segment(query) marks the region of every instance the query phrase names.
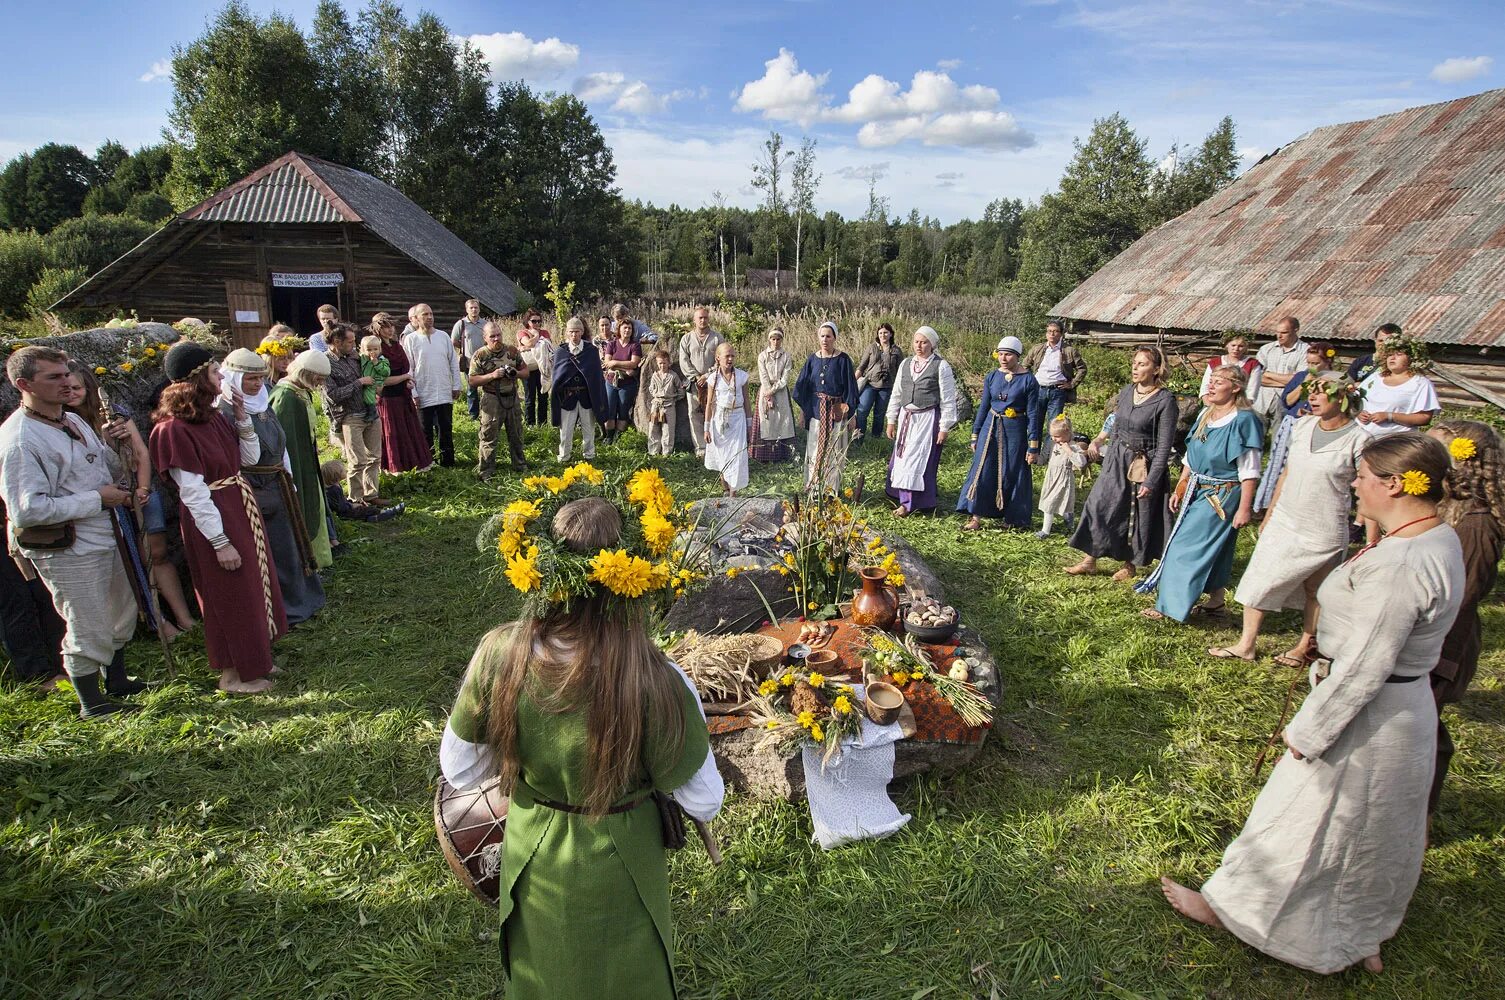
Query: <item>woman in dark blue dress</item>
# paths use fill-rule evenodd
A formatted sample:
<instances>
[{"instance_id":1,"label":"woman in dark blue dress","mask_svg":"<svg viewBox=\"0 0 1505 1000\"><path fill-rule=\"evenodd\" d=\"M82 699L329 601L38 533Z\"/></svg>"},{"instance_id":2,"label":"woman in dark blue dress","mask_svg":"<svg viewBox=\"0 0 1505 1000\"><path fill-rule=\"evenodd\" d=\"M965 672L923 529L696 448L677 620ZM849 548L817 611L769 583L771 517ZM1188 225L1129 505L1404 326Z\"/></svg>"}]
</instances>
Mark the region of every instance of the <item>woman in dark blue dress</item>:
<instances>
[{"instance_id":1,"label":"woman in dark blue dress","mask_svg":"<svg viewBox=\"0 0 1505 1000\"><path fill-rule=\"evenodd\" d=\"M1008 527L1028 528L1032 517L1033 484L1030 469L1037 459L1040 445L1042 412L1038 384L1033 374L1018 363L1024 348L1017 337L1004 337L997 346L999 368L987 376L974 421L971 442L974 455L956 510L972 515L963 530L979 530L982 518L1003 519Z\"/></svg>"}]
</instances>

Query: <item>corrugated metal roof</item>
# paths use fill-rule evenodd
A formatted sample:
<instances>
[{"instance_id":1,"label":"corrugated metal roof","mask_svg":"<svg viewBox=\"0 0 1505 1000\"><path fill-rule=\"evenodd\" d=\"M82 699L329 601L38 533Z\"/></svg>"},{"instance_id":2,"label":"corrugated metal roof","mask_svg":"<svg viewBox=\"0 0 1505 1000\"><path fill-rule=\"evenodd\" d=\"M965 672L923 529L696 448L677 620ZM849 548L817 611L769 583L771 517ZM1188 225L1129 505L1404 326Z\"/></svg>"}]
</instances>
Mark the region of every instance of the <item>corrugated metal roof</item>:
<instances>
[{"instance_id":1,"label":"corrugated metal roof","mask_svg":"<svg viewBox=\"0 0 1505 1000\"><path fill-rule=\"evenodd\" d=\"M288 161L246 186L233 186L221 197L194 211L189 217L202 221L258 223L336 223L350 221L325 195L314 186L294 162Z\"/></svg>"},{"instance_id":2,"label":"corrugated metal roof","mask_svg":"<svg viewBox=\"0 0 1505 1000\"><path fill-rule=\"evenodd\" d=\"M1053 307L1053 315L1087 322L1211 331L1237 327L1267 329L1278 317L1293 313L1314 336L1367 340L1376 324L1394 320L1433 343L1505 344L1505 150L1505 89L1312 131L1249 170L1225 190L1141 238Z\"/></svg>"}]
</instances>

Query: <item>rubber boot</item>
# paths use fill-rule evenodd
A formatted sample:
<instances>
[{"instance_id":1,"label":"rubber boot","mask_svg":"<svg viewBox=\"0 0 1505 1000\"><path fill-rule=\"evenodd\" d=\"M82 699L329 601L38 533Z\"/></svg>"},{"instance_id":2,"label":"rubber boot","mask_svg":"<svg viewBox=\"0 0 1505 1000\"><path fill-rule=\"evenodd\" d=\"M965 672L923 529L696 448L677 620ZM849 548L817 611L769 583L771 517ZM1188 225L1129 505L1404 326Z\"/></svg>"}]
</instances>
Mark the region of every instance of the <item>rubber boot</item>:
<instances>
[{"instance_id":1,"label":"rubber boot","mask_svg":"<svg viewBox=\"0 0 1505 1000\"><path fill-rule=\"evenodd\" d=\"M144 691L148 687L145 683L130 678L126 673L124 648L116 651L105 672L105 691L112 697L127 697Z\"/></svg>"},{"instance_id":2,"label":"rubber boot","mask_svg":"<svg viewBox=\"0 0 1505 1000\"><path fill-rule=\"evenodd\" d=\"M121 703L112 701L101 692L98 672L70 678L80 703L79 718L84 719L93 719L115 714L134 712L139 710L139 706Z\"/></svg>"}]
</instances>

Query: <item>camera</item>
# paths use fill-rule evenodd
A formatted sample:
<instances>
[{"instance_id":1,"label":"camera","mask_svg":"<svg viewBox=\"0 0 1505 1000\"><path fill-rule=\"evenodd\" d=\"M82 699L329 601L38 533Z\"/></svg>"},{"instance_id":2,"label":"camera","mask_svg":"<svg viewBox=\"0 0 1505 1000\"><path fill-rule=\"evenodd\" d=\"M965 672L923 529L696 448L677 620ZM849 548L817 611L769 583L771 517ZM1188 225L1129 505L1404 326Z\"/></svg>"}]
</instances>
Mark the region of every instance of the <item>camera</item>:
<instances>
[{"instance_id":1,"label":"camera","mask_svg":"<svg viewBox=\"0 0 1505 1000\"><path fill-rule=\"evenodd\" d=\"M500 373L503 378L512 379L517 377L518 371L515 365L507 364L500 369Z\"/></svg>"}]
</instances>

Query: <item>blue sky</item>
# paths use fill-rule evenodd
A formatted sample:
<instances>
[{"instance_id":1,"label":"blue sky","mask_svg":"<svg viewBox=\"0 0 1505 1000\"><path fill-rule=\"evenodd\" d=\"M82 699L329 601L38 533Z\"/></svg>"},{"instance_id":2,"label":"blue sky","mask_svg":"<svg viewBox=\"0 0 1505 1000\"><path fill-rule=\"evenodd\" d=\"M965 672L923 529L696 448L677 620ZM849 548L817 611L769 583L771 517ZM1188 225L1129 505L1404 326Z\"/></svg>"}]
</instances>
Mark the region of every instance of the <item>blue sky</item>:
<instances>
[{"instance_id":1,"label":"blue sky","mask_svg":"<svg viewBox=\"0 0 1505 1000\"><path fill-rule=\"evenodd\" d=\"M861 213L870 177L898 214L914 208L947 221L977 216L994 197L1033 198L1050 189L1093 119L1121 111L1160 159L1173 143L1196 144L1225 113L1234 116L1247 162L1313 128L1505 86L1505 20L1498 2L1420 2L1416 0L1269 0L1215 3L1180 0L1013 0L916 3L834 0L765 0L761 3L484 3L473 0L435 0L406 10L428 9L487 53L496 75L586 98L615 151L623 194L663 204L704 205L719 189L731 203L753 204L748 167L771 127L795 144L806 134L819 141L817 209ZM172 90L164 69L173 45L194 39L219 3L142 1L134 3L27 3L6 13L11 56L0 84L0 159L54 139L92 149L108 137L136 146L158 139ZM307 27L313 0L249 1L253 11L281 10Z\"/></svg>"}]
</instances>

